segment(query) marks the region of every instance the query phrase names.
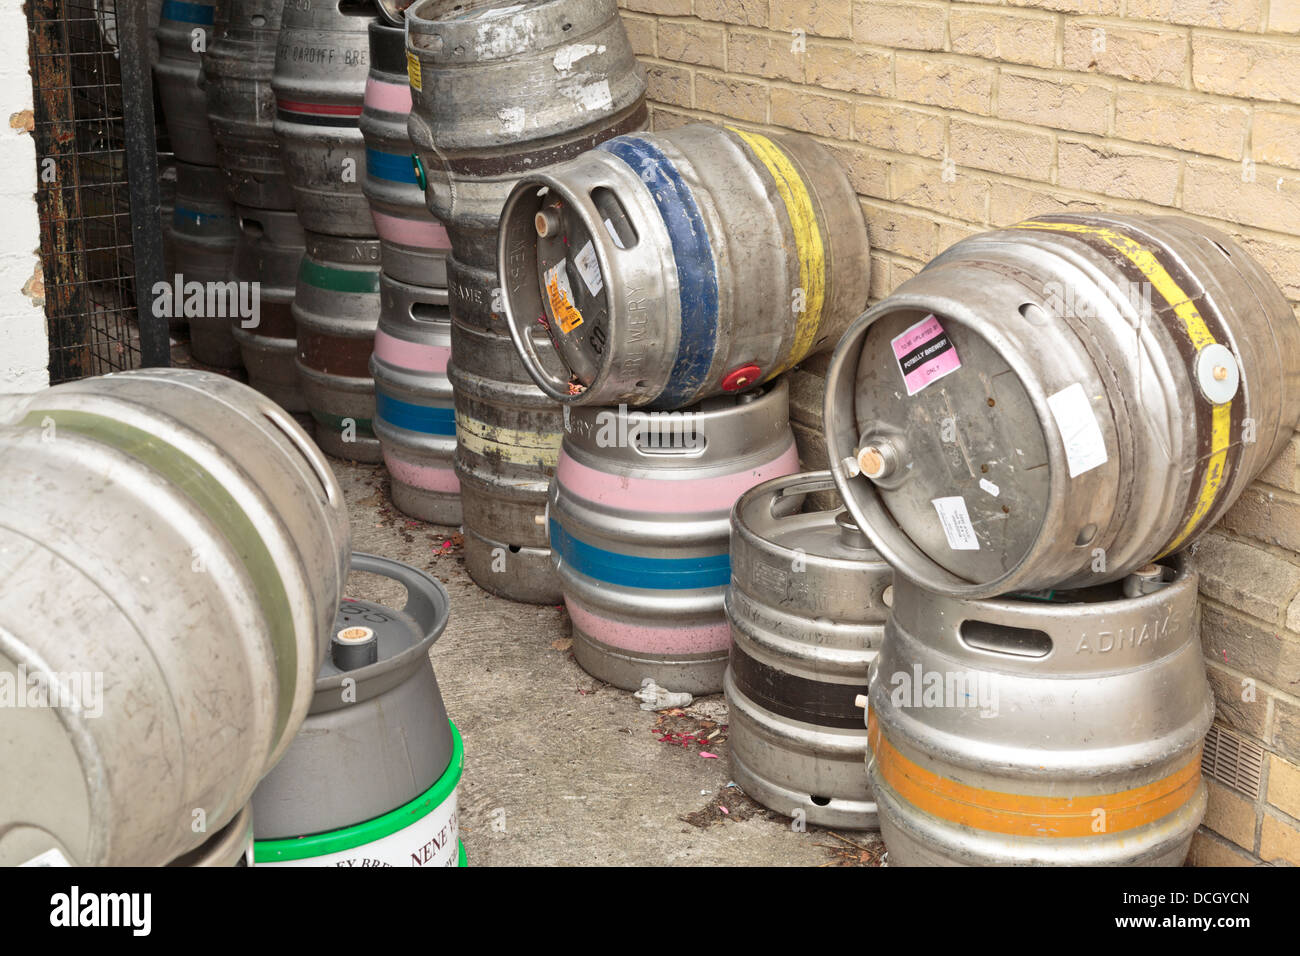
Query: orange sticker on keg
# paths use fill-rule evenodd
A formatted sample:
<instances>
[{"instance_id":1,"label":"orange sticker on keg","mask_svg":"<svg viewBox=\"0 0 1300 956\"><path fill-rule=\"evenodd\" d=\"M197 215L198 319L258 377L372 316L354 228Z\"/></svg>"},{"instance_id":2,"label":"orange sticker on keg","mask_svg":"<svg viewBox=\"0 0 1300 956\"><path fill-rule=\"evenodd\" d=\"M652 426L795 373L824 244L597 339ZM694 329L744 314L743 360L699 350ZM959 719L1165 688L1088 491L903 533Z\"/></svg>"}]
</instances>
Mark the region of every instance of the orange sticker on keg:
<instances>
[{"instance_id":1,"label":"orange sticker on keg","mask_svg":"<svg viewBox=\"0 0 1300 956\"><path fill-rule=\"evenodd\" d=\"M563 333L567 334L583 324L583 317L573 302L573 292L568 280L564 262L560 262L545 273L545 280L552 318Z\"/></svg>"}]
</instances>

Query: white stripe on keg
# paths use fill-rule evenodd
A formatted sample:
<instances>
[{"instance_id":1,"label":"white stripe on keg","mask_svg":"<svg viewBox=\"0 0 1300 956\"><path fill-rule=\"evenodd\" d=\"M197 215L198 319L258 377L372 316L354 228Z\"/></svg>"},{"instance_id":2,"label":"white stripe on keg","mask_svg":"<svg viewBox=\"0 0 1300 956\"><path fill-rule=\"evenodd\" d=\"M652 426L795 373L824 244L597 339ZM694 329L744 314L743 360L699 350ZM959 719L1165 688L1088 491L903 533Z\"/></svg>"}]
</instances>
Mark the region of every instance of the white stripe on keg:
<instances>
[{"instance_id":1,"label":"white stripe on keg","mask_svg":"<svg viewBox=\"0 0 1300 956\"><path fill-rule=\"evenodd\" d=\"M322 867L454 867L458 865L459 853L458 814L458 787L443 803L410 826L375 841L350 849L320 856L294 860L258 863L258 866Z\"/></svg>"}]
</instances>

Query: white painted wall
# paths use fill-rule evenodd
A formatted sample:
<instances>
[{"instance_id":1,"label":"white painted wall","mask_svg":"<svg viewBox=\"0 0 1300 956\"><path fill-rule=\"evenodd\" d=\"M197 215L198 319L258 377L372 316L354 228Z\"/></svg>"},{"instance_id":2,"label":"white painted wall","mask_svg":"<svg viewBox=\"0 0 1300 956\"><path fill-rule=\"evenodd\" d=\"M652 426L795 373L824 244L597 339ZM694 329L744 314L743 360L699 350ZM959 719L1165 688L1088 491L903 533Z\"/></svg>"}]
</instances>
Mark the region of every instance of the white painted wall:
<instances>
[{"instance_id":1,"label":"white painted wall","mask_svg":"<svg viewBox=\"0 0 1300 956\"><path fill-rule=\"evenodd\" d=\"M48 347L39 254L40 243L38 213L34 196L37 186L35 147L31 133L26 130L33 105L33 93L29 71L28 24L20 3L0 3L0 392L33 391L48 385Z\"/></svg>"}]
</instances>

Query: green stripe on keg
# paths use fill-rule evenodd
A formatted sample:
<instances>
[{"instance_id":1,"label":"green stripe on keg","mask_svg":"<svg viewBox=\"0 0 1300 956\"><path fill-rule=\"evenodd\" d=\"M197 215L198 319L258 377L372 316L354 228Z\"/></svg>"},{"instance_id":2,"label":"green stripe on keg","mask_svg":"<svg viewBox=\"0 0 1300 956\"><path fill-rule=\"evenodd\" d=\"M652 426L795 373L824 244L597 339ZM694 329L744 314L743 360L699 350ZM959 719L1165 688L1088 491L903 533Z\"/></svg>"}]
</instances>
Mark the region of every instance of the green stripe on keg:
<instances>
[{"instance_id":1,"label":"green stripe on keg","mask_svg":"<svg viewBox=\"0 0 1300 956\"><path fill-rule=\"evenodd\" d=\"M254 863L287 862L323 856L353 849L376 841L405 829L435 810L445 802L459 783L463 767L463 743L456 725L449 720L453 741L453 751L449 767L429 789L406 804L382 816L345 828L309 836L254 842ZM466 865L462 844L459 850L460 865Z\"/></svg>"},{"instance_id":2,"label":"green stripe on keg","mask_svg":"<svg viewBox=\"0 0 1300 956\"><path fill-rule=\"evenodd\" d=\"M46 418L53 419L56 428L83 435L133 457L170 481L194 501L235 550L244 565L257 593L258 603L268 623L277 672L278 696L274 748L278 745L288 723L297 682L298 656L290 601L274 559L253 522L219 480L188 455L153 434L108 417L76 411L41 409L29 413L21 424L38 429Z\"/></svg>"},{"instance_id":3,"label":"green stripe on keg","mask_svg":"<svg viewBox=\"0 0 1300 956\"><path fill-rule=\"evenodd\" d=\"M357 436L374 437L373 428L373 419L334 415L313 409L310 414L317 423L332 431L341 432L345 426L345 422L350 421L354 423Z\"/></svg>"},{"instance_id":4,"label":"green stripe on keg","mask_svg":"<svg viewBox=\"0 0 1300 956\"><path fill-rule=\"evenodd\" d=\"M299 280L314 287L328 291L344 293L379 293L379 268L353 269L341 269L322 264L303 257L299 271Z\"/></svg>"}]
</instances>

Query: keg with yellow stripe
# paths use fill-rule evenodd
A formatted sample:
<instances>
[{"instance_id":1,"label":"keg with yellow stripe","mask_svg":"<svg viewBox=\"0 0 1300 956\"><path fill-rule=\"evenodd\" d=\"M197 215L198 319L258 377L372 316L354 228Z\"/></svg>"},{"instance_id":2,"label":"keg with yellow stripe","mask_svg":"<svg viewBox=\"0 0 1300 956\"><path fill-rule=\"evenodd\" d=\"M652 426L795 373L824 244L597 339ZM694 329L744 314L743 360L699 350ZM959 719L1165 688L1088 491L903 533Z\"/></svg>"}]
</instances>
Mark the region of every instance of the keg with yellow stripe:
<instances>
[{"instance_id":1,"label":"keg with yellow stripe","mask_svg":"<svg viewBox=\"0 0 1300 956\"><path fill-rule=\"evenodd\" d=\"M869 772L891 865L1181 865L1207 805L1200 769L1202 740L1213 718L1213 700L1206 678L1197 625L1197 575L1177 560L1170 566L1152 564L1119 581L1079 591L1058 591L979 601L934 594L896 577L892 613L871 677L868 710Z\"/></svg>"},{"instance_id":2,"label":"keg with yellow stripe","mask_svg":"<svg viewBox=\"0 0 1300 956\"><path fill-rule=\"evenodd\" d=\"M833 474L850 511L897 573L936 591L976 598L1053 586L1081 587L1116 580L1160 555L1177 552L1216 522L1290 439L1300 417L1300 326L1279 288L1241 246L1208 225L1173 217L1064 214L1038 218L958 242L857 320L838 345L828 372L824 424Z\"/></svg>"},{"instance_id":3,"label":"keg with yellow stripe","mask_svg":"<svg viewBox=\"0 0 1300 956\"><path fill-rule=\"evenodd\" d=\"M833 156L815 141L793 133L778 137L697 123L665 132L620 135L573 159L521 179L506 202L498 238L499 269L509 327L531 376L545 392L561 402L584 405L632 405L674 410L715 394L743 391L773 378L814 353L830 349L868 300L868 237L854 190ZM563 364L559 375L546 371L541 353L554 352ZM526 333L539 325L550 334L539 342Z\"/></svg>"}]
</instances>

